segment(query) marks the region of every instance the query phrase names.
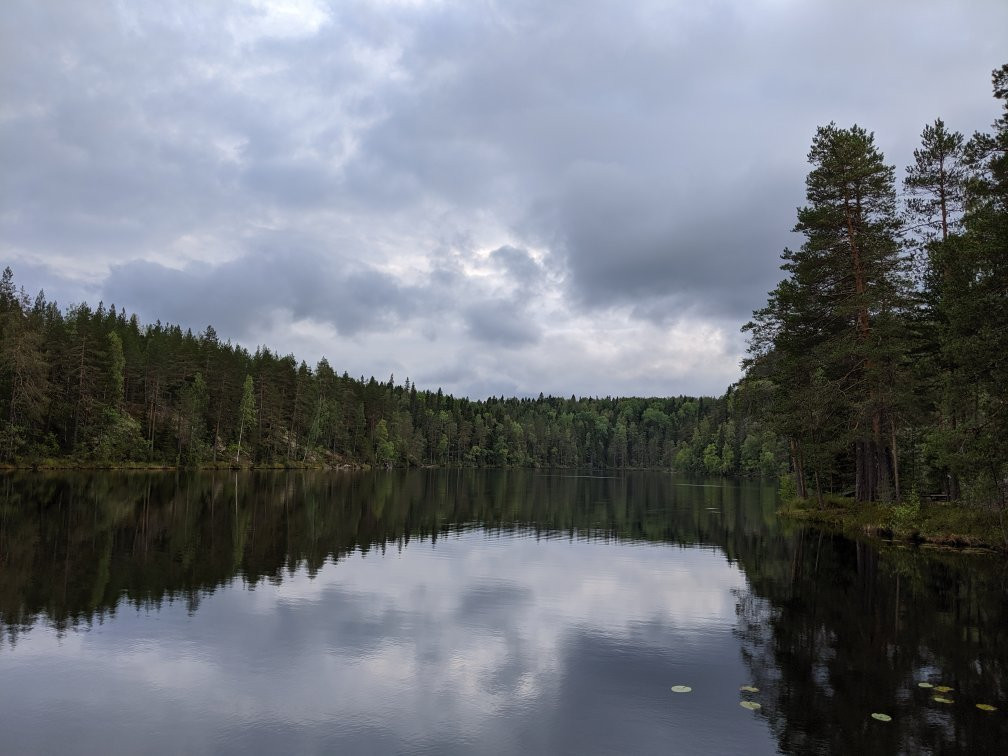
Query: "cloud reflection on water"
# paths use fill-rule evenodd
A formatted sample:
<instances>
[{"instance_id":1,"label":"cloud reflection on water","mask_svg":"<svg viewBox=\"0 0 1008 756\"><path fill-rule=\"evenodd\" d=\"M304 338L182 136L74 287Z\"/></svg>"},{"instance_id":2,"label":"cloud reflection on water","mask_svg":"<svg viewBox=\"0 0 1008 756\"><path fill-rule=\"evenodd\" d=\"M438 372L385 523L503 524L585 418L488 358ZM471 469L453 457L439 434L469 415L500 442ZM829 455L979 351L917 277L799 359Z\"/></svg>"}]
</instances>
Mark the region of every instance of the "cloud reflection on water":
<instances>
[{"instance_id":1,"label":"cloud reflection on water","mask_svg":"<svg viewBox=\"0 0 1008 756\"><path fill-rule=\"evenodd\" d=\"M190 744L267 749L273 738L293 738L294 751L338 746L355 750L515 752L619 750L628 722L613 723L615 713L632 718L637 753L656 749L670 738L684 718L712 717L712 729L690 727L691 738L773 752L767 731L755 720L719 730L714 715L697 708L711 697L732 699L746 673L731 631L735 624L735 591L744 587L744 576L717 550L595 541L492 536L477 531L431 541L413 541L398 551L357 553L325 566L312 579L305 570L245 591L239 582L206 597L195 614L178 604L157 611L127 611L87 633L69 633L61 638L39 627L19 641L12 666L37 670L23 680L35 700L49 700L49 676L37 667L71 671L61 692L85 702L83 709L118 712L123 722L150 720L150 709L162 711L165 734L175 718L188 722ZM697 693L690 700L671 700L669 686L690 682Z\"/></svg>"}]
</instances>

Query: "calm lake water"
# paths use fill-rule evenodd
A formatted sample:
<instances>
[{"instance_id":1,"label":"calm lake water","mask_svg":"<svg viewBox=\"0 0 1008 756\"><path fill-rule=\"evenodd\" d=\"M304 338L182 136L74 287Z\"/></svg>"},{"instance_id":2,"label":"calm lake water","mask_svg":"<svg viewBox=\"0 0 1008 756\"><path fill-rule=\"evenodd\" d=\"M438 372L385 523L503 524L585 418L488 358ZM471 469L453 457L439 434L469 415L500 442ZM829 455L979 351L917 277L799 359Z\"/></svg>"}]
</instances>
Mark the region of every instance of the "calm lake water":
<instances>
[{"instance_id":1,"label":"calm lake water","mask_svg":"<svg viewBox=\"0 0 1008 756\"><path fill-rule=\"evenodd\" d=\"M7 475L0 478L0 753L520 753L525 754L1008 753L1008 570L1003 559L873 547L776 520L774 487L769 483L684 480L658 472L606 478L518 471L364 473ZM951 686L942 704L920 682ZM745 699L762 705L754 712L739 706ZM872 711L890 715L891 723L871 719Z\"/></svg>"}]
</instances>

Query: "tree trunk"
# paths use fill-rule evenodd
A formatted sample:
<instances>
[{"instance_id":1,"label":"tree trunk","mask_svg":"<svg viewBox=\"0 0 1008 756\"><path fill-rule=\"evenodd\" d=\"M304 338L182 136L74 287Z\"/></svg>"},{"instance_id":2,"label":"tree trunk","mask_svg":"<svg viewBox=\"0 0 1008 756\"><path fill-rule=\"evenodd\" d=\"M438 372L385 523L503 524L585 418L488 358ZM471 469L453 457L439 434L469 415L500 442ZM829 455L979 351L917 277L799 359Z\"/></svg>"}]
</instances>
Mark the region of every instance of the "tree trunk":
<instances>
[{"instance_id":1,"label":"tree trunk","mask_svg":"<svg viewBox=\"0 0 1008 756\"><path fill-rule=\"evenodd\" d=\"M895 494L895 501L901 500L901 492L899 474L899 462L895 421L894 419L891 423L891 445L890 449L892 458L892 466Z\"/></svg>"},{"instance_id":2,"label":"tree trunk","mask_svg":"<svg viewBox=\"0 0 1008 756\"><path fill-rule=\"evenodd\" d=\"M881 413L877 410L873 413L872 422L872 462L875 480L874 493L879 500L892 501L892 479L889 458L882 436L882 424Z\"/></svg>"}]
</instances>

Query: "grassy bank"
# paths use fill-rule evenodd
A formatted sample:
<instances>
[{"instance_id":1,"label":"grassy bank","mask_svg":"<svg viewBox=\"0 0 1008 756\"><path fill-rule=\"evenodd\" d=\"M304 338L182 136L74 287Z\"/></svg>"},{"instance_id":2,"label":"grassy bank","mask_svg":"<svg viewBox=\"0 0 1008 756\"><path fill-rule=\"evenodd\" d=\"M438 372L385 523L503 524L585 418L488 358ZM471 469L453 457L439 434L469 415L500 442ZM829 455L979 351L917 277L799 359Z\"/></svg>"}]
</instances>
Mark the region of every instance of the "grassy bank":
<instances>
[{"instance_id":1,"label":"grassy bank","mask_svg":"<svg viewBox=\"0 0 1008 756\"><path fill-rule=\"evenodd\" d=\"M865 535L876 538L959 548L980 548L1008 552L1008 516L991 509L946 502L857 503L852 499L827 496L821 509L814 499L788 499L778 511L782 517L828 526L852 535Z\"/></svg>"}]
</instances>

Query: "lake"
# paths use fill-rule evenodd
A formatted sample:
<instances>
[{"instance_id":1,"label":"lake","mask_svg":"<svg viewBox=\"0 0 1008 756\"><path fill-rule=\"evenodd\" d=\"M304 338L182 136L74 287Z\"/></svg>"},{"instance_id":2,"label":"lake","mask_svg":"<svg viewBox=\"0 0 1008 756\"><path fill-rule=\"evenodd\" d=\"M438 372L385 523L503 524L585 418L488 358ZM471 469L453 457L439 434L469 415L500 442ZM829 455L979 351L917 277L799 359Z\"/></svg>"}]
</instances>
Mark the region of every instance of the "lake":
<instances>
[{"instance_id":1,"label":"lake","mask_svg":"<svg viewBox=\"0 0 1008 756\"><path fill-rule=\"evenodd\" d=\"M534 471L396 471L385 473L19 473L0 476L0 753L311 753L542 754L1005 753L1008 749L1008 570L1003 558L875 546L778 520L773 482L682 479L662 472L596 476Z\"/></svg>"}]
</instances>

